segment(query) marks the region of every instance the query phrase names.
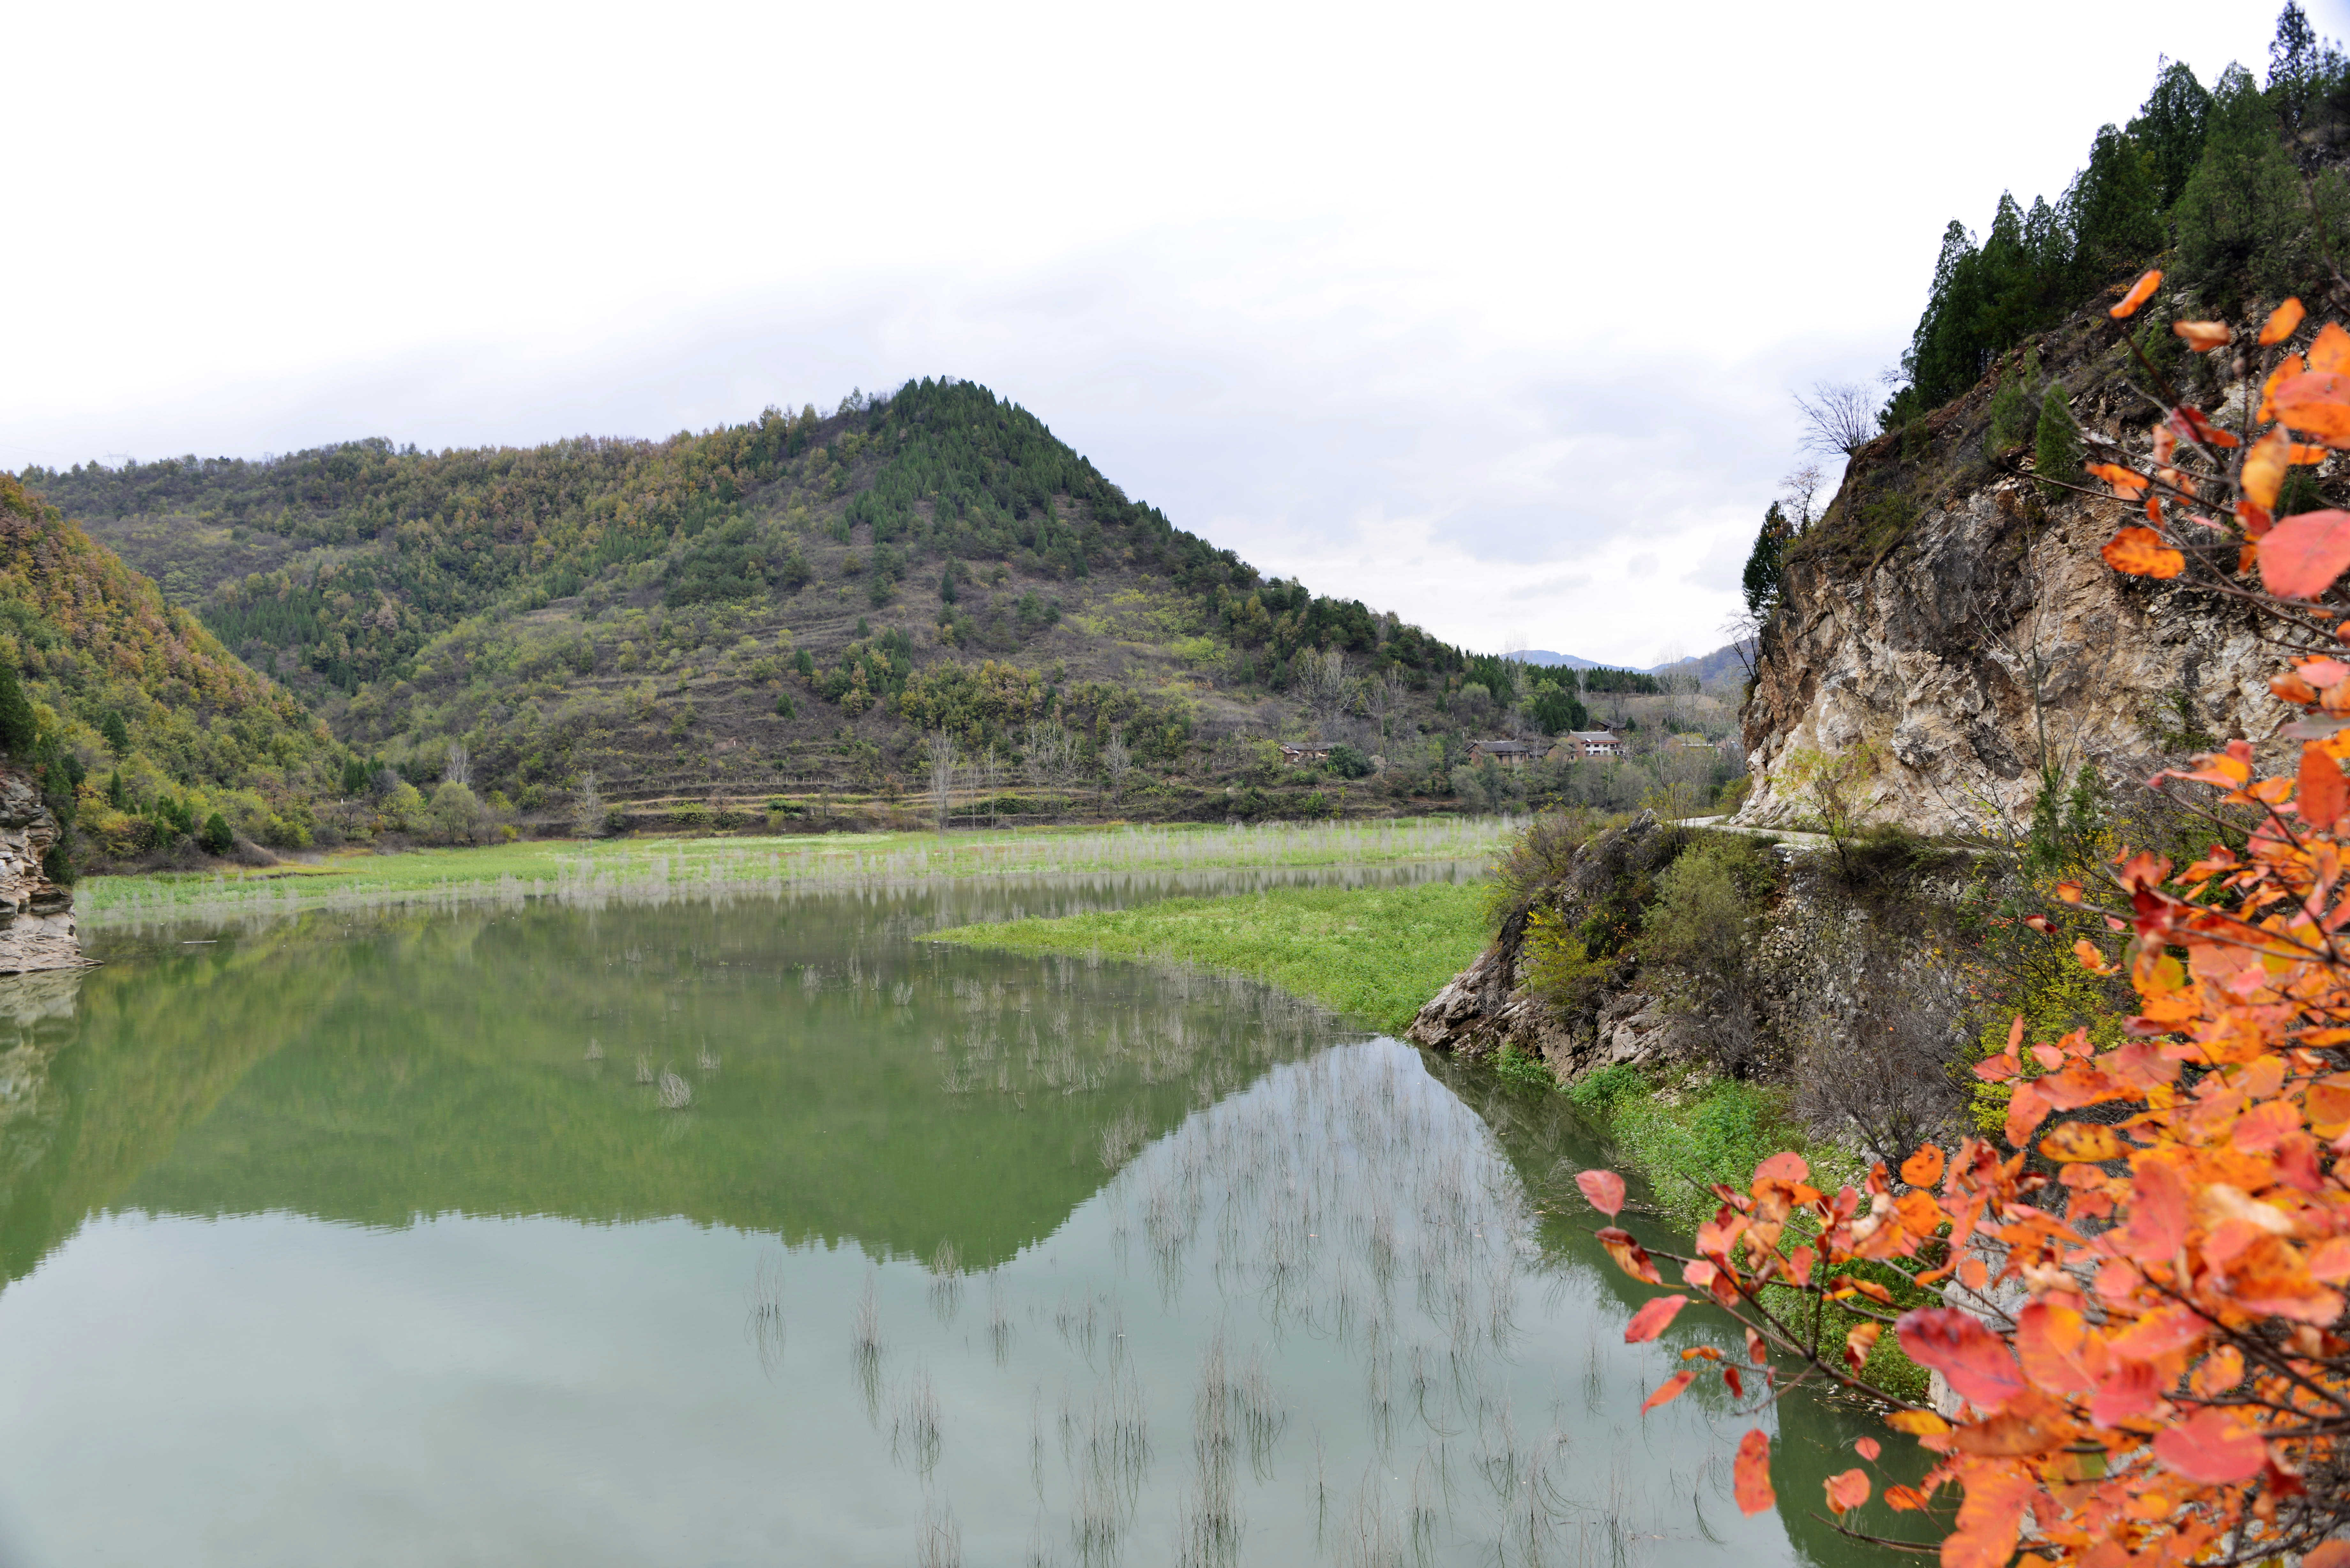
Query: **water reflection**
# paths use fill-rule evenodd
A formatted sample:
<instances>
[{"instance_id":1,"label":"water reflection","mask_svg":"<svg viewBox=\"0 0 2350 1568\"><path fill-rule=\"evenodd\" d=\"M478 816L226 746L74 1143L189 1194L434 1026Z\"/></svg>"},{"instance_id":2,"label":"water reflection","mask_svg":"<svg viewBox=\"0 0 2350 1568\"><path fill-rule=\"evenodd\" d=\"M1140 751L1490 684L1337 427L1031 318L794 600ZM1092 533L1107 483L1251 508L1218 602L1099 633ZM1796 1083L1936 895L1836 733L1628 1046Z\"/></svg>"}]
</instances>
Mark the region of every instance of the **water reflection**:
<instances>
[{"instance_id":1,"label":"water reflection","mask_svg":"<svg viewBox=\"0 0 2350 1568\"><path fill-rule=\"evenodd\" d=\"M1696 1393L1641 1422L1632 1413L1674 1349L1621 1345L1627 1297L1573 1224L1543 1212L1589 1150L1554 1097L1512 1099L1277 993L1196 973L1077 961L1017 961L914 940L940 924L1147 895L1070 884L577 909L536 907L232 928L203 948L155 932L70 991L0 1023L8 1150L0 1199L0 1561L393 1563L1662 1563L1836 1551L1729 1506L1725 1459L1742 1422ZM1788 1441L1834 1459L1835 1418L1791 1412Z\"/></svg>"}]
</instances>

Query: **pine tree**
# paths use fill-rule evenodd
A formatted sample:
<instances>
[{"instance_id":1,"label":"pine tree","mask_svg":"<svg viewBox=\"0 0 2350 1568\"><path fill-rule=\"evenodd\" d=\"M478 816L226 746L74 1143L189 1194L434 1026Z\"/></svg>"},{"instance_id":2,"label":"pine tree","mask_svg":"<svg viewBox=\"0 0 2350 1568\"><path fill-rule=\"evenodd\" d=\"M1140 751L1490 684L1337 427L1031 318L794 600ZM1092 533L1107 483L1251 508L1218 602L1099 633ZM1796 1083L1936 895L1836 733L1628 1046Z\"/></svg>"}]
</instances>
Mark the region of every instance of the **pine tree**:
<instances>
[{"instance_id":1,"label":"pine tree","mask_svg":"<svg viewBox=\"0 0 2350 1568\"><path fill-rule=\"evenodd\" d=\"M2036 431L2034 472L2041 480L2073 483L2081 482L2084 447L2080 432L2070 412L2067 395L2061 382L2051 382L2042 401Z\"/></svg>"},{"instance_id":2,"label":"pine tree","mask_svg":"<svg viewBox=\"0 0 2350 1568\"><path fill-rule=\"evenodd\" d=\"M215 812L210 815L204 824L199 840L203 848L215 856L225 855L234 846L234 833L222 814Z\"/></svg>"},{"instance_id":3,"label":"pine tree","mask_svg":"<svg viewBox=\"0 0 2350 1568\"><path fill-rule=\"evenodd\" d=\"M2306 204L2301 178L2279 135L2275 111L2243 67L2232 65L2223 73L2212 97L2201 156L2179 196L2174 215L2181 261L2190 280L2222 305L2246 289L2274 296L2303 286L2306 265L2303 216Z\"/></svg>"},{"instance_id":4,"label":"pine tree","mask_svg":"<svg viewBox=\"0 0 2350 1568\"><path fill-rule=\"evenodd\" d=\"M126 722L119 711L109 710L101 716L99 727L101 736L118 757L126 754L130 748L130 740Z\"/></svg>"},{"instance_id":5,"label":"pine tree","mask_svg":"<svg viewBox=\"0 0 2350 1568\"><path fill-rule=\"evenodd\" d=\"M2201 156L2212 99L2184 62L2164 60L2159 65L2157 84L2126 130L2145 155L2157 210L2167 212L2178 201Z\"/></svg>"},{"instance_id":6,"label":"pine tree","mask_svg":"<svg viewBox=\"0 0 2350 1568\"><path fill-rule=\"evenodd\" d=\"M2074 239L2071 293L2074 301L2097 290L2113 273L2139 266L2163 246L2164 237L2154 182L2145 152L2137 142L2110 124L2101 127L2093 142L2088 161L2067 192L2064 202Z\"/></svg>"},{"instance_id":7,"label":"pine tree","mask_svg":"<svg viewBox=\"0 0 2350 1568\"><path fill-rule=\"evenodd\" d=\"M21 761L30 756L36 740L36 723L30 703L24 691L16 669L0 661L0 751Z\"/></svg>"},{"instance_id":8,"label":"pine tree","mask_svg":"<svg viewBox=\"0 0 2350 1568\"><path fill-rule=\"evenodd\" d=\"M1774 501L1768 509L1742 573L1742 587L1749 615L1758 623L1767 619L1779 603L1782 589L1783 545L1794 533L1779 504Z\"/></svg>"}]
</instances>

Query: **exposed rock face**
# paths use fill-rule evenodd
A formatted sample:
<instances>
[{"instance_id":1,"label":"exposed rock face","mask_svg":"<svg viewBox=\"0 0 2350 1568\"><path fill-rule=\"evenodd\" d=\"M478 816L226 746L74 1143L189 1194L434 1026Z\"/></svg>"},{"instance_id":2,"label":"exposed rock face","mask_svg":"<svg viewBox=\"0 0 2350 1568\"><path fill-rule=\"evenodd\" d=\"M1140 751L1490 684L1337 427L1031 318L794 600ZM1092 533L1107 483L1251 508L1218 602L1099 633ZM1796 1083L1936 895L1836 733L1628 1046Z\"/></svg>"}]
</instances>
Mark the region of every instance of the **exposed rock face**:
<instances>
[{"instance_id":1,"label":"exposed rock face","mask_svg":"<svg viewBox=\"0 0 2350 1568\"><path fill-rule=\"evenodd\" d=\"M2264 742L2289 716L2266 688L2283 661L2241 610L2198 591L2116 574L2098 553L2118 527L2143 519L2117 503L2040 486L2021 451L1991 452L1986 442L1997 370L1969 394L1908 431L1885 434L1854 456L1829 511L1786 551L1782 606L1761 639L1755 684L1742 720L1753 783L1738 822L1790 827L1814 815L1793 777L1807 753L1846 754L1862 765L1857 796L1866 817L1898 821L1924 833L2002 833L2028 821L2043 755L2067 769L2088 761L2115 781L2145 777L2156 761L2236 734ZM2130 384L2121 327L2095 306L2036 343L2047 373L2066 384L2093 462L2144 459L2151 402Z\"/></svg>"},{"instance_id":2,"label":"exposed rock face","mask_svg":"<svg viewBox=\"0 0 2350 1568\"><path fill-rule=\"evenodd\" d=\"M2019 476L1975 490L1919 522L1902 545L1856 581L1819 569L1794 573L1742 719L1754 784L1736 820L1744 825L1795 826L1813 813L1789 782L1790 763L1804 753L1857 753L1869 765L1859 794L1866 813L1931 835L1994 833L2029 821L2044 739L2064 763L2092 762L2111 778L2143 776L2167 750L2162 732L2180 728L2179 702L2208 734L2267 738L2289 716L2266 688L2281 663L2247 619L2198 596L2113 573L2097 552L2113 529L2110 509L2078 504L2043 509Z\"/></svg>"},{"instance_id":3,"label":"exposed rock face","mask_svg":"<svg viewBox=\"0 0 2350 1568\"><path fill-rule=\"evenodd\" d=\"M42 802L32 778L15 769L0 768L0 976L83 967L87 963L77 934L70 891L50 880L43 868L43 858L59 837L59 825Z\"/></svg>"}]
</instances>

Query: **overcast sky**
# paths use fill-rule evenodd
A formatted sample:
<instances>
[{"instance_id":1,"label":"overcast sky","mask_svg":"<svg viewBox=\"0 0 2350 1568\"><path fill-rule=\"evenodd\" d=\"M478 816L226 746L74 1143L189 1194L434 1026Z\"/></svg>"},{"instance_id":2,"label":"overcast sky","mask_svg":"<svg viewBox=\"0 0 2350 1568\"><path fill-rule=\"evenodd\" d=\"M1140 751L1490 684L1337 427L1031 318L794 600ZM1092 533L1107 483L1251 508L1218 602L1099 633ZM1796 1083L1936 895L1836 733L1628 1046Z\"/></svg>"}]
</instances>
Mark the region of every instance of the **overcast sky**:
<instances>
[{"instance_id":1,"label":"overcast sky","mask_svg":"<svg viewBox=\"0 0 2350 1568\"><path fill-rule=\"evenodd\" d=\"M972 378L1029 407L1129 493L1261 567L1397 612L1473 649L1521 643L1638 665L1718 646L1756 520L1797 453L1791 388L1876 375L1907 343L1947 220L1985 227L2001 190L2057 197L2102 121L2127 119L2167 51L2210 81L2231 57L2262 71L2276 4L1886 5L53 5L15 13L0 179L13 207L0 257L0 464L281 452L369 434L433 447L697 430L930 374ZM2308 7L2328 36L2350 32L2340 2Z\"/></svg>"}]
</instances>

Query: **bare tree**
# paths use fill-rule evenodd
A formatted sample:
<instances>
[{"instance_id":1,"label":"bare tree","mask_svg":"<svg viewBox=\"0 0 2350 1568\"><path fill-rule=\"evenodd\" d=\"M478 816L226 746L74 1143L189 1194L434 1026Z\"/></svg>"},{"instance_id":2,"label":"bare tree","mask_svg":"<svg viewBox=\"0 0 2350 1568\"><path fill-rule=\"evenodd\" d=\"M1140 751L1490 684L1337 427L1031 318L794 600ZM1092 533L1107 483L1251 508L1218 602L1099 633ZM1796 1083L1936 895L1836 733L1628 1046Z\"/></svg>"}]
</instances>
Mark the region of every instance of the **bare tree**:
<instances>
[{"instance_id":1,"label":"bare tree","mask_svg":"<svg viewBox=\"0 0 2350 1568\"><path fill-rule=\"evenodd\" d=\"M1816 382L1809 399L1799 393L1794 398L1804 423L1804 450L1850 456L1879 433L1874 397L1866 387L1858 383Z\"/></svg>"},{"instance_id":2,"label":"bare tree","mask_svg":"<svg viewBox=\"0 0 2350 1568\"><path fill-rule=\"evenodd\" d=\"M464 742L460 741L452 743L444 760L443 782L470 786L471 780L469 751Z\"/></svg>"},{"instance_id":3,"label":"bare tree","mask_svg":"<svg viewBox=\"0 0 2350 1568\"><path fill-rule=\"evenodd\" d=\"M942 727L931 735L930 746L930 791L932 798L937 831L945 832L957 772L957 755L955 743L951 734Z\"/></svg>"},{"instance_id":4,"label":"bare tree","mask_svg":"<svg viewBox=\"0 0 2350 1568\"><path fill-rule=\"evenodd\" d=\"M1032 787L1045 794L1062 787L1068 772L1074 749L1066 728L1058 719L1032 721L1026 727L1024 738L1023 764Z\"/></svg>"},{"instance_id":5,"label":"bare tree","mask_svg":"<svg viewBox=\"0 0 2350 1568\"><path fill-rule=\"evenodd\" d=\"M1388 738L1390 716L1402 710L1405 689L1404 679L1399 666L1390 665L1383 673L1366 682L1364 690L1366 706L1382 741Z\"/></svg>"},{"instance_id":6,"label":"bare tree","mask_svg":"<svg viewBox=\"0 0 2350 1568\"><path fill-rule=\"evenodd\" d=\"M1121 800L1125 779L1132 769L1132 758L1121 730L1114 731L1101 750L1100 756L1104 772L1108 781L1113 803Z\"/></svg>"},{"instance_id":7,"label":"bare tree","mask_svg":"<svg viewBox=\"0 0 2350 1568\"><path fill-rule=\"evenodd\" d=\"M1000 794L1002 779L1002 763L994 746L991 744L983 753L976 766L986 797L990 828L1000 826Z\"/></svg>"},{"instance_id":8,"label":"bare tree","mask_svg":"<svg viewBox=\"0 0 2350 1568\"><path fill-rule=\"evenodd\" d=\"M1307 650L1300 655L1295 666L1295 685L1301 700L1318 724L1328 724L1346 705L1351 684L1343 650Z\"/></svg>"},{"instance_id":9,"label":"bare tree","mask_svg":"<svg viewBox=\"0 0 2350 1568\"><path fill-rule=\"evenodd\" d=\"M1780 498L1784 511L1793 513L1795 525L1799 532L1807 528L1815 517L1814 506L1815 499L1826 482L1818 463L1807 463L1791 472L1780 481Z\"/></svg>"},{"instance_id":10,"label":"bare tree","mask_svg":"<svg viewBox=\"0 0 2350 1568\"><path fill-rule=\"evenodd\" d=\"M603 836L608 829L608 812L599 793L595 774L590 770L583 774L573 801L574 824L582 836L592 838Z\"/></svg>"}]
</instances>

